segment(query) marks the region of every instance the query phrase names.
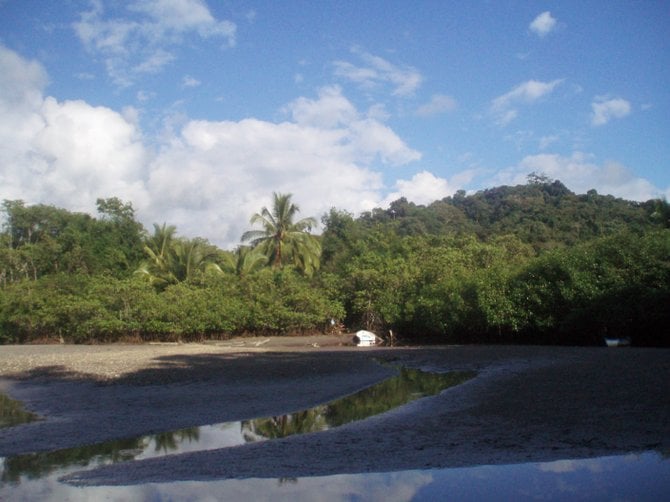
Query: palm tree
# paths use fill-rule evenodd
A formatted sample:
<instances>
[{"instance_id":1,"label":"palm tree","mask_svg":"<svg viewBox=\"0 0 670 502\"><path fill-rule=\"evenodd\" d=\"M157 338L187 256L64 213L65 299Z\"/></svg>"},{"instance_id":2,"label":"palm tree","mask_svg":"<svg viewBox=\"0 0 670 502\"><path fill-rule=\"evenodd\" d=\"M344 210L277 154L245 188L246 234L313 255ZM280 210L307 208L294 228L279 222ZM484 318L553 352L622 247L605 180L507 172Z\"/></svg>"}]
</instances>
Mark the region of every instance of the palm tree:
<instances>
[{"instance_id":1,"label":"palm tree","mask_svg":"<svg viewBox=\"0 0 670 502\"><path fill-rule=\"evenodd\" d=\"M142 263L137 273L147 278L152 284L161 289L173 284L193 278L197 271L202 272L213 270L217 272L222 272L215 262L216 250L213 246L201 239L191 239L175 238L176 227L154 224L154 235L146 239L144 247L148 260Z\"/></svg>"},{"instance_id":2,"label":"palm tree","mask_svg":"<svg viewBox=\"0 0 670 502\"><path fill-rule=\"evenodd\" d=\"M242 241L249 241L253 247L263 253L274 267L280 267L290 262L309 276L319 267L321 244L319 240L308 232L318 223L313 217L304 218L296 222L293 221L300 208L291 201L292 194L281 194L273 193L273 206L271 211L264 206L260 213L255 213L249 221L253 225L260 223L263 228L262 230L251 230L244 233L242 237Z\"/></svg>"},{"instance_id":3,"label":"palm tree","mask_svg":"<svg viewBox=\"0 0 670 502\"><path fill-rule=\"evenodd\" d=\"M173 257L171 269L178 281L184 281L193 278L196 272L202 272L213 271L221 274L222 271L215 261L217 256L216 248L203 239L196 238L194 239L178 239L173 245Z\"/></svg>"},{"instance_id":4,"label":"palm tree","mask_svg":"<svg viewBox=\"0 0 670 502\"><path fill-rule=\"evenodd\" d=\"M164 223L162 227L154 222L154 234L145 240L144 249L145 254L148 256L148 260L142 263L136 273L146 277L150 282L158 287L164 287L170 284L177 282L177 278L172 273L172 251L174 238L176 231L176 226L168 226Z\"/></svg>"},{"instance_id":5,"label":"palm tree","mask_svg":"<svg viewBox=\"0 0 670 502\"><path fill-rule=\"evenodd\" d=\"M242 277L259 270L268 264L268 260L266 256L258 250L249 246L241 245L233 252L226 252L222 255L224 268L227 272L235 274Z\"/></svg>"}]
</instances>

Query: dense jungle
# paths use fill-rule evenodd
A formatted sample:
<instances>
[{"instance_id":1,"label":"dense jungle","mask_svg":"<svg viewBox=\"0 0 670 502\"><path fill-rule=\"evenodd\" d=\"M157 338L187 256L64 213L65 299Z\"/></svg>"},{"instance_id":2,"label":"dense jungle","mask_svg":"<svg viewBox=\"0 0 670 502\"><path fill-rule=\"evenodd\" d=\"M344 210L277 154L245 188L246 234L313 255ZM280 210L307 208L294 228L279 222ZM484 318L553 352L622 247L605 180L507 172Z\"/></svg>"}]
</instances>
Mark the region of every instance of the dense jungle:
<instances>
[{"instance_id":1,"label":"dense jungle","mask_svg":"<svg viewBox=\"0 0 670 502\"><path fill-rule=\"evenodd\" d=\"M98 217L50 206L5 200L2 206L0 244L0 343L86 343L213 340L245 335L284 335L368 329L406 343L504 343L601 345L605 337L627 337L637 346L670 346L670 207L665 199L636 203L594 191L575 195L560 182L531 173L526 185L497 187L470 194L461 191L424 207L403 199L356 216L335 207L321 217L321 234L312 233L318 226L315 217L299 218L299 207L289 194L274 194L273 206L250 216L249 227L236 250L222 250L205 239L180 237L175 227L163 222L148 232L137 219L132 203L115 198L97 199Z\"/></svg>"}]
</instances>

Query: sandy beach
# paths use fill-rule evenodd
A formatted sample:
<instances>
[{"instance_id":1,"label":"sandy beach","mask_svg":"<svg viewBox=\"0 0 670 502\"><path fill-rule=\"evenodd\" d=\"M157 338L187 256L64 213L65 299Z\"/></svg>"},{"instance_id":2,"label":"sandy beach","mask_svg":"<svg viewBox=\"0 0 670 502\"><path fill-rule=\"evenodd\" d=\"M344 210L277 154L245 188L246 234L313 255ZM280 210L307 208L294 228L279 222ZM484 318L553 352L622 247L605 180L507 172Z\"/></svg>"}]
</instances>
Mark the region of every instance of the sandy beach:
<instances>
[{"instance_id":1,"label":"sandy beach","mask_svg":"<svg viewBox=\"0 0 670 502\"><path fill-rule=\"evenodd\" d=\"M0 430L0 457L58 449L202 425L281 414L304 409L347 395L395 374L400 366L436 371L474 370L477 376L463 384L373 417L325 431L239 446L116 464L70 475L69 482L85 485L118 485L179 480L206 480L236 478L275 478L528 462L600 456L654 450L666 456L670 450L670 349L497 346L454 346L399 348L358 348L347 345L348 339L333 337L241 339L215 344L74 346L0 346L0 391L20 400L43 420Z\"/></svg>"}]
</instances>

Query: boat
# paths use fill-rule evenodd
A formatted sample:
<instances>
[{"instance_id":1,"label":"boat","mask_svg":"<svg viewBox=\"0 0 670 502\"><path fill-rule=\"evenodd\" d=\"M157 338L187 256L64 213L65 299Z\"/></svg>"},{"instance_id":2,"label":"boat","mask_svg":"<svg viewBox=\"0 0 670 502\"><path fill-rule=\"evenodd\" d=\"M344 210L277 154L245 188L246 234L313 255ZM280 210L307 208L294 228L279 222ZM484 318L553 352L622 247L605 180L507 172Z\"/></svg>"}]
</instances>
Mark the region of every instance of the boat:
<instances>
[{"instance_id":1,"label":"boat","mask_svg":"<svg viewBox=\"0 0 670 502\"><path fill-rule=\"evenodd\" d=\"M355 333L353 338L353 342L356 346L361 347L372 346L376 345L382 341L382 339L372 332L365 330L360 330Z\"/></svg>"}]
</instances>

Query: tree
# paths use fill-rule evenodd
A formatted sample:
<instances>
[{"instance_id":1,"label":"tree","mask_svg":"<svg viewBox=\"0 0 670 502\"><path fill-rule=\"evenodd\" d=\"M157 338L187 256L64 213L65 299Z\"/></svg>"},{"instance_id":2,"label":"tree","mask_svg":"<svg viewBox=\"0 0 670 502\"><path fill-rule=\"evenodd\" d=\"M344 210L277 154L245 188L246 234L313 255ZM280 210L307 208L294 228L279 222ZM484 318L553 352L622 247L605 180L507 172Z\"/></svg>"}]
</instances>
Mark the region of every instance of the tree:
<instances>
[{"instance_id":1,"label":"tree","mask_svg":"<svg viewBox=\"0 0 670 502\"><path fill-rule=\"evenodd\" d=\"M216 248L203 239L184 239L175 237L176 227L172 226L154 224L154 235L148 238L145 243L144 250L149 259L138 268L137 273L146 277L152 284L161 289L169 285L192 279L197 272L204 272L210 270L221 271L215 261L216 255Z\"/></svg>"},{"instance_id":2,"label":"tree","mask_svg":"<svg viewBox=\"0 0 670 502\"><path fill-rule=\"evenodd\" d=\"M670 205L666 199L662 198L653 200L653 212L651 215L652 219L659 222L662 226L666 228L670 228Z\"/></svg>"},{"instance_id":3,"label":"tree","mask_svg":"<svg viewBox=\"0 0 670 502\"><path fill-rule=\"evenodd\" d=\"M98 198L96 202L98 211L101 216L93 228L94 239L93 246L96 255L99 259L101 266L109 270L114 270L116 274L126 275L136 269L143 258L143 236L145 232L143 225L135 220L135 212L131 203L125 203L116 197L106 199Z\"/></svg>"},{"instance_id":4,"label":"tree","mask_svg":"<svg viewBox=\"0 0 670 502\"><path fill-rule=\"evenodd\" d=\"M249 241L254 248L260 251L268 258L268 262L274 267L279 268L286 264L292 264L309 276L318 269L320 264L321 246L319 239L308 232L316 225L316 221L313 217L304 218L296 222L293 221L300 208L291 201L292 194L281 194L273 193L273 203L272 212L263 206L261 212L253 215L250 220L251 225L259 224L264 228L260 230L251 230L244 233L242 237L242 241Z\"/></svg>"},{"instance_id":5,"label":"tree","mask_svg":"<svg viewBox=\"0 0 670 502\"><path fill-rule=\"evenodd\" d=\"M225 271L241 277L248 275L259 270L267 265L268 261L266 256L256 249L248 246L241 245L233 252L226 252L222 253L222 264Z\"/></svg>"}]
</instances>

